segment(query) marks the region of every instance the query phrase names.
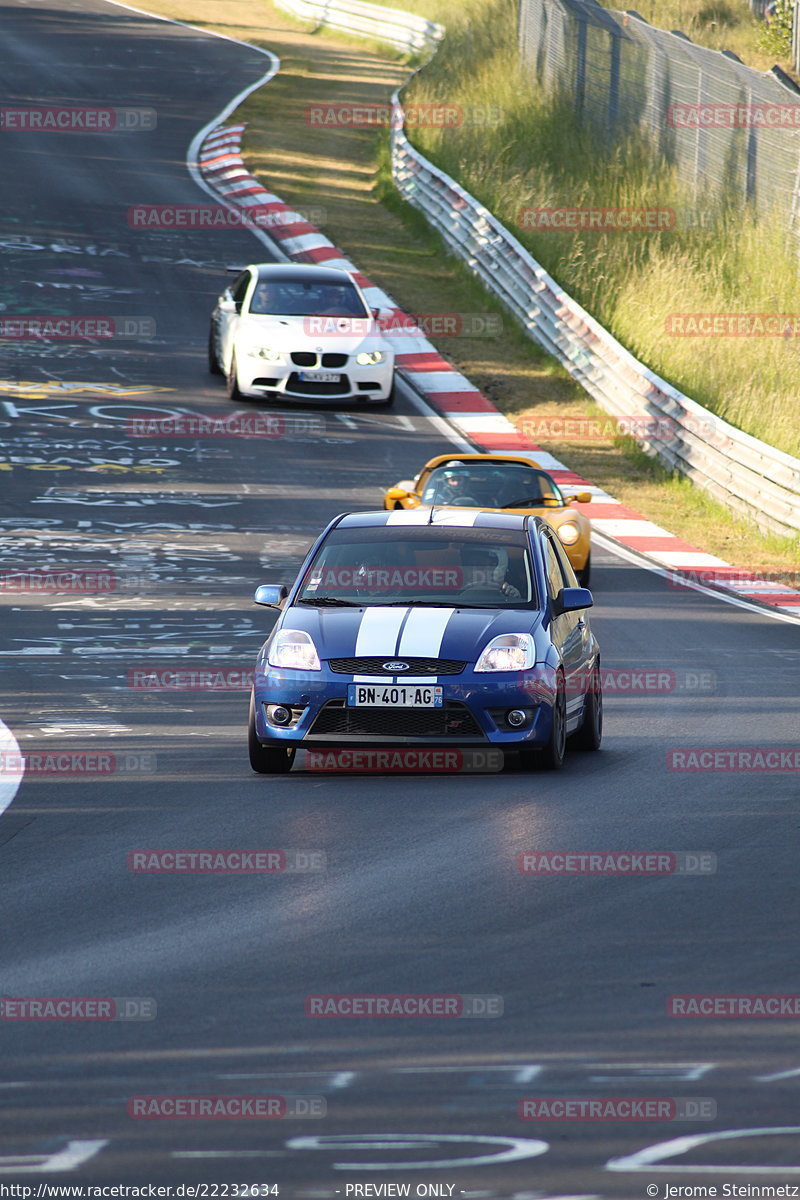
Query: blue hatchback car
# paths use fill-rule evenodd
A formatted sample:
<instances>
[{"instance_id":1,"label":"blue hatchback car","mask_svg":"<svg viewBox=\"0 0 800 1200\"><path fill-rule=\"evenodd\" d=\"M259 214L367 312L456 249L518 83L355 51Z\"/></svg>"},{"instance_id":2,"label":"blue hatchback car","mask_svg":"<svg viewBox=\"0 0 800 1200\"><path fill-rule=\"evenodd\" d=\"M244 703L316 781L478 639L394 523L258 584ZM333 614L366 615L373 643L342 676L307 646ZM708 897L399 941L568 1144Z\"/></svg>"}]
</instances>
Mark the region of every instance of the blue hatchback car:
<instances>
[{"instance_id":1,"label":"blue hatchback car","mask_svg":"<svg viewBox=\"0 0 800 1200\"><path fill-rule=\"evenodd\" d=\"M293 585L263 585L256 590L255 601L281 612L257 659L249 722L249 750L252 769L263 774L289 771L297 747L311 750L374 747L494 747L519 753L524 766L558 770L564 761L567 738L579 749L598 750L603 735L599 648L585 611L594 604L591 592L579 587L565 552L551 527L540 517L437 508L343 514L332 521L312 547Z\"/></svg>"}]
</instances>

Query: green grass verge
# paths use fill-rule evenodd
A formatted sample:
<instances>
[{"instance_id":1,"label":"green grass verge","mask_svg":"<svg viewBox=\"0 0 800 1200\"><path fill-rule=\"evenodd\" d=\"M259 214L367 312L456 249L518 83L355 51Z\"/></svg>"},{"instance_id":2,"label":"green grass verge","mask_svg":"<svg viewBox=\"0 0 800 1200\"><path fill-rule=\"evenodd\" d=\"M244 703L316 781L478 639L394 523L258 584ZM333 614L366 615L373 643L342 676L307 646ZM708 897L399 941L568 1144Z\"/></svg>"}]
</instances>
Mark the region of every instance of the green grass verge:
<instances>
[{"instance_id":1,"label":"green grass verge","mask_svg":"<svg viewBox=\"0 0 800 1200\"><path fill-rule=\"evenodd\" d=\"M518 236L555 279L645 363L694 399L738 427L790 453L800 455L800 423L797 419L797 382L800 353L799 337L688 337L666 332L674 314L792 314L797 312L800 287L797 246L778 220L766 220L694 193L676 170L661 159L646 138L635 133L610 146L576 120L569 101L536 89L518 54L515 8L505 0L462 0L444 43L430 66L413 80L405 96L408 103L460 104L466 115L495 106L500 118L493 127L466 119L455 128L415 128L410 134L418 148L481 200ZM660 232L614 233L524 228L526 208L559 207L674 209L677 227ZM446 16L446 0L430 0L430 16Z\"/></svg>"}]
</instances>

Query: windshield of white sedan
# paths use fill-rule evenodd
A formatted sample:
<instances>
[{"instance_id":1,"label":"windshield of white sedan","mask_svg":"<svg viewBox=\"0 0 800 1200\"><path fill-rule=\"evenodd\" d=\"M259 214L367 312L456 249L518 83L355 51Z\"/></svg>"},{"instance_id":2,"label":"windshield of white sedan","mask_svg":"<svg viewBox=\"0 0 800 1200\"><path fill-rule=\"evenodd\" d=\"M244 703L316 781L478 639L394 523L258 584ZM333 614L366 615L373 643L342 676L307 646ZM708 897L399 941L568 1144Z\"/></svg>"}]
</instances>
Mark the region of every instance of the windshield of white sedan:
<instances>
[{"instance_id":1,"label":"windshield of white sedan","mask_svg":"<svg viewBox=\"0 0 800 1200\"><path fill-rule=\"evenodd\" d=\"M456 460L434 468L424 482L421 502L426 505L438 505L489 508L562 507L565 502L562 494L553 480L542 470L515 463L500 464L480 461L466 462Z\"/></svg>"},{"instance_id":2,"label":"windshield of white sedan","mask_svg":"<svg viewBox=\"0 0 800 1200\"><path fill-rule=\"evenodd\" d=\"M325 316L369 318L370 314L355 287L348 283L307 281L269 280L257 284L250 306L250 314L297 316Z\"/></svg>"},{"instance_id":3,"label":"windshield of white sedan","mask_svg":"<svg viewBox=\"0 0 800 1200\"><path fill-rule=\"evenodd\" d=\"M314 605L413 605L494 608L528 606L537 602L533 575L523 533L513 536L501 530L475 528L456 530L426 526L415 530L390 527L334 530L321 548L306 573L294 603Z\"/></svg>"}]
</instances>

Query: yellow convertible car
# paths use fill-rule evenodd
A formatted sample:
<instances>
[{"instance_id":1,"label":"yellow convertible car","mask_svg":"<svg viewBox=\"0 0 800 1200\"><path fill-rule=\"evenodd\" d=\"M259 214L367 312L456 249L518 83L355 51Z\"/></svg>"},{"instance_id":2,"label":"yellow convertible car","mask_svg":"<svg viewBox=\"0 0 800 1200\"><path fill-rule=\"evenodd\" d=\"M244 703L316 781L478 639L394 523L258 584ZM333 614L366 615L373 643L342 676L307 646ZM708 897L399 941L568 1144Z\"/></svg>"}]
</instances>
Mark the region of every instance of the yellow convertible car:
<instances>
[{"instance_id":1,"label":"yellow convertible car","mask_svg":"<svg viewBox=\"0 0 800 1200\"><path fill-rule=\"evenodd\" d=\"M524 456L491 454L448 454L429 459L414 480L402 480L385 492L384 508L388 510L435 506L453 506L521 513L532 513L545 519L557 532L581 586L589 586L591 567L590 520L572 507L572 503L589 503L593 497L588 491L565 495L554 481L533 459Z\"/></svg>"}]
</instances>

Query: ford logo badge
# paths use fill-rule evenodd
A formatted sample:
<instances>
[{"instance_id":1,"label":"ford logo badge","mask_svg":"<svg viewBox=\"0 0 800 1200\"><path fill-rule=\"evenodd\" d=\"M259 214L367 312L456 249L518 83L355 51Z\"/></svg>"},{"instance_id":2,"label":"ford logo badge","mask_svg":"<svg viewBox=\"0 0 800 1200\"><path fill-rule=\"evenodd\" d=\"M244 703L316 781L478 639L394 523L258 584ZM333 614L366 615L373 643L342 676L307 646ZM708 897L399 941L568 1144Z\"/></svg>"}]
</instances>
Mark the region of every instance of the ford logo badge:
<instances>
[{"instance_id":1,"label":"ford logo badge","mask_svg":"<svg viewBox=\"0 0 800 1200\"><path fill-rule=\"evenodd\" d=\"M383 669L395 673L401 672L409 669L409 664L403 661L393 660L383 663Z\"/></svg>"}]
</instances>

